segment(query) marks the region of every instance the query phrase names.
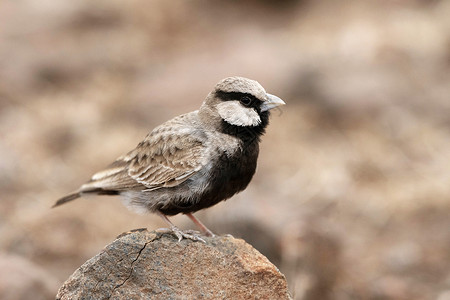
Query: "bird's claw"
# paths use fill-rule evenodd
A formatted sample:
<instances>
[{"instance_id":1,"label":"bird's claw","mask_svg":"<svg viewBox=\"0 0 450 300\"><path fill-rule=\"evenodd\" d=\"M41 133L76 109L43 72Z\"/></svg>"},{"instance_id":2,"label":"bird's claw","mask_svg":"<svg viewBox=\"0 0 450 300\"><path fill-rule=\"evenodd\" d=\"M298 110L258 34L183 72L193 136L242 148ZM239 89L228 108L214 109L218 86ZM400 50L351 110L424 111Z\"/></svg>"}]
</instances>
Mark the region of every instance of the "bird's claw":
<instances>
[{"instance_id":1,"label":"bird's claw","mask_svg":"<svg viewBox=\"0 0 450 300\"><path fill-rule=\"evenodd\" d=\"M202 242L206 244L206 241L202 238L200 236L200 232L193 230L187 230L183 231L174 225L173 227L169 228L163 228L157 229L157 232L173 234L177 237L179 242L183 239L189 239L194 241L198 241Z\"/></svg>"}]
</instances>

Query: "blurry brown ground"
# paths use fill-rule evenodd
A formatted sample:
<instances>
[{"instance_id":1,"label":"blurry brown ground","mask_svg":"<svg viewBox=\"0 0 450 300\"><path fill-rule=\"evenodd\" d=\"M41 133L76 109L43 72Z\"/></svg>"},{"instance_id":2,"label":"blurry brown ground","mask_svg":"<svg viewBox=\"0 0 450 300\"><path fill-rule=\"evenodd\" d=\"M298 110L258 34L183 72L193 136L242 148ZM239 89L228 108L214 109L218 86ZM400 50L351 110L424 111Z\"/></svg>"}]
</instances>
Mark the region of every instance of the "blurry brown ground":
<instances>
[{"instance_id":1,"label":"blurry brown ground","mask_svg":"<svg viewBox=\"0 0 450 300\"><path fill-rule=\"evenodd\" d=\"M450 299L450 1L285 1L282 5L275 1L88 1L2 1L0 8L0 293L1 299L47 299L54 296L59 285L79 266L122 232L141 227L152 229L165 226L156 215L137 216L126 210L116 197L88 197L56 209L49 209L55 200L76 188L96 171L136 145L153 127L176 115L197 109L216 82L227 76L239 75L258 80L268 91L284 99L288 105L272 114L271 123L264 139L257 174L247 190L228 201L198 214L214 231L245 238L273 261L286 274L295 299ZM193 226L184 216L176 216L173 221L184 228Z\"/></svg>"}]
</instances>

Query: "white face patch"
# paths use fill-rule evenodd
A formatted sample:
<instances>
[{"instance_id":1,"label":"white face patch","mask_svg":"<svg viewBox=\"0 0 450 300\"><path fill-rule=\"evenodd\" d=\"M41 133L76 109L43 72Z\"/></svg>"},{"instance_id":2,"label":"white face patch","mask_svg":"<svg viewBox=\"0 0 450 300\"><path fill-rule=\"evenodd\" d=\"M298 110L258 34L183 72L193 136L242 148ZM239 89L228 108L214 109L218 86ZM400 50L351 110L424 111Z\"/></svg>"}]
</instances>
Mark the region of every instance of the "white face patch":
<instances>
[{"instance_id":1,"label":"white face patch","mask_svg":"<svg viewBox=\"0 0 450 300\"><path fill-rule=\"evenodd\" d=\"M260 124L261 120L257 112L252 108L247 108L242 105L237 101L226 101L217 105L217 110L219 114L222 118L224 120L228 123L232 125L243 126L256 126Z\"/></svg>"}]
</instances>

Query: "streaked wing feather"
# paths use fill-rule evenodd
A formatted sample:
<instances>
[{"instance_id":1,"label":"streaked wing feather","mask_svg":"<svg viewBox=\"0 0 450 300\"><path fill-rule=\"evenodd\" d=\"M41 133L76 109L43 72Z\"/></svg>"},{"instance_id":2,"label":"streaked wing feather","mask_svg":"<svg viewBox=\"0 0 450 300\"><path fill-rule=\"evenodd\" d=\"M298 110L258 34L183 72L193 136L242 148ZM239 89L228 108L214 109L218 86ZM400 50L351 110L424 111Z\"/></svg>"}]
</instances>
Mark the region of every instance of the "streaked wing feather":
<instances>
[{"instance_id":1,"label":"streaked wing feather","mask_svg":"<svg viewBox=\"0 0 450 300\"><path fill-rule=\"evenodd\" d=\"M122 156L114 162L105 169L97 173L92 176L91 180L83 185L80 190L82 192L88 192L91 190L101 189L104 190L112 190L119 191L138 188L143 188L142 184L141 184L132 178L128 175L128 168L129 162L125 161Z\"/></svg>"},{"instance_id":2,"label":"streaked wing feather","mask_svg":"<svg viewBox=\"0 0 450 300\"><path fill-rule=\"evenodd\" d=\"M169 135L164 135L154 139L149 139L140 144L136 150L136 157L130 163L128 171L129 175L138 182L149 188L161 186L175 186L187 179L201 169L205 146L200 140L188 134L178 135L174 132Z\"/></svg>"},{"instance_id":3,"label":"streaked wing feather","mask_svg":"<svg viewBox=\"0 0 450 300\"><path fill-rule=\"evenodd\" d=\"M104 170L93 175L90 181L85 184L81 187L80 192L94 192L100 189L106 191L120 191L132 189L140 189L151 190L162 187L176 186L187 179L201 169L203 164L205 149L205 135L189 125L196 113L194 112L173 119L158 127L149 134L136 148L125 155L120 157Z\"/></svg>"}]
</instances>

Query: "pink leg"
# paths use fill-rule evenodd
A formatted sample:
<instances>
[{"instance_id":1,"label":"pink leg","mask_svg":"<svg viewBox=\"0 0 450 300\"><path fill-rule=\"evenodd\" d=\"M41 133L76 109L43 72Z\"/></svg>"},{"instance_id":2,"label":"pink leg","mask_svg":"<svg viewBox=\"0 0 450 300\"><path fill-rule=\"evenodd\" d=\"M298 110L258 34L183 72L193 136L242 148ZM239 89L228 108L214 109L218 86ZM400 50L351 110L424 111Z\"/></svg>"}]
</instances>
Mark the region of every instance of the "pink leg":
<instances>
[{"instance_id":1,"label":"pink leg","mask_svg":"<svg viewBox=\"0 0 450 300\"><path fill-rule=\"evenodd\" d=\"M159 229L156 231L166 233L171 233L177 236L178 240L179 241L180 241L184 238L186 239L190 239L196 241L200 241L204 243L206 243L206 241L199 236L199 232L194 233L196 232L183 231L181 230L172 223L167 217L167 216L162 213L158 211L157 210L157 214L170 226L170 229L164 228Z\"/></svg>"},{"instance_id":2,"label":"pink leg","mask_svg":"<svg viewBox=\"0 0 450 300\"><path fill-rule=\"evenodd\" d=\"M168 218L168 217L159 211L156 211L157 214L172 228L176 227Z\"/></svg>"},{"instance_id":3,"label":"pink leg","mask_svg":"<svg viewBox=\"0 0 450 300\"><path fill-rule=\"evenodd\" d=\"M188 216L200 229L206 236L214 237L215 235L199 220L191 213L187 213L186 216Z\"/></svg>"}]
</instances>

